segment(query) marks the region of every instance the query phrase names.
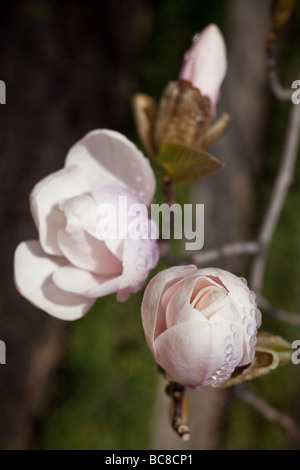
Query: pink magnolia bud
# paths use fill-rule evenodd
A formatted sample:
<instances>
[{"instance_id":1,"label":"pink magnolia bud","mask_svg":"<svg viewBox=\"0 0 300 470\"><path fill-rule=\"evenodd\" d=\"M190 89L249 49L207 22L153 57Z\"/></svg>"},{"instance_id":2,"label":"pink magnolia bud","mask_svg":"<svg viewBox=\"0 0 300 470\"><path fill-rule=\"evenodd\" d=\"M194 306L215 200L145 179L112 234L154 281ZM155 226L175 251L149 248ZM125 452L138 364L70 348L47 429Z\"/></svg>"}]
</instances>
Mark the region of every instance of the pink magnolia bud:
<instances>
[{"instance_id":1,"label":"pink magnolia bud","mask_svg":"<svg viewBox=\"0 0 300 470\"><path fill-rule=\"evenodd\" d=\"M215 24L210 24L200 33L195 36L193 46L185 53L184 62L179 75L180 79L191 82L194 87L199 89L203 95L207 95L211 101L213 114L220 94L220 87L226 73L227 68L226 47L222 34L219 29Z\"/></svg>"},{"instance_id":2,"label":"pink magnolia bud","mask_svg":"<svg viewBox=\"0 0 300 470\"><path fill-rule=\"evenodd\" d=\"M161 272L152 279L145 290L142 306L142 319L147 343L156 361L172 379L186 386L200 390L207 386L218 386L229 378L236 367L248 364L252 361L255 353L256 335L261 322L261 312L257 309L254 292L249 291L245 280L223 270L214 268L198 269L194 265L184 267L176 266Z\"/></svg>"}]
</instances>

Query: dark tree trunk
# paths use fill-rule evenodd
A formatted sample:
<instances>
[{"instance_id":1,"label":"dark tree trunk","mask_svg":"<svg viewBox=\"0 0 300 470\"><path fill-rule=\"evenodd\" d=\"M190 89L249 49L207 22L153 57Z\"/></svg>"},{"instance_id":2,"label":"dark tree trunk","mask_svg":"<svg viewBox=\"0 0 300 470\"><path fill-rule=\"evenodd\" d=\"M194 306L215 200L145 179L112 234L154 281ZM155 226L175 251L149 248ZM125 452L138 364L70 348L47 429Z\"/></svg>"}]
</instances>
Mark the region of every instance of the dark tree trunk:
<instances>
[{"instance_id":1,"label":"dark tree trunk","mask_svg":"<svg viewBox=\"0 0 300 470\"><path fill-rule=\"evenodd\" d=\"M6 343L7 353L6 365L0 365L0 449L26 449L33 446L35 421L44 409L51 393L51 378L64 349L65 324L35 309L17 293L13 281L13 252L19 242L38 237L29 212L28 196L34 184L48 174L62 168L67 150L88 131L98 127L111 128L125 132L130 114L130 100L136 86L135 80L134 59L140 41L148 26L148 4L146 0L110 1L25 1L1 1L0 34L0 79L5 81L7 89L7 104L0 106L0 144L1 158L0 163L1 181L0 214L1 220L0 245L2 251L0 277L1 288L0 321L0 339Z\"/></svg>"}]
</instances>

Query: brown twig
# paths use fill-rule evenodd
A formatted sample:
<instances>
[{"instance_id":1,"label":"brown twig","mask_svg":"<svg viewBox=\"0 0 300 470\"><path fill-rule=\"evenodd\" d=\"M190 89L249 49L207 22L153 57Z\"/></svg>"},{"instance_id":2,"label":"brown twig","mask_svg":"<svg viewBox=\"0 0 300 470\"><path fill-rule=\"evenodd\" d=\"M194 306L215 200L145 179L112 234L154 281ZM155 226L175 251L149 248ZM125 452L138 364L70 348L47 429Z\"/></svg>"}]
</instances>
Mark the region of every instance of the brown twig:
<instances>
[{"instance_id":1,"label":"brown twig","mask_svg":"<svg viewBox=\"0 0 300 470\"><path fill-rule=\"evenodd\" d=\"M260 249L253 263L250 279L250 284L253 290L257 292L261 292L266 261L270 245L282 210L289 187L292 183L299 144L300 130L300 106L292 105L292 109L282 156L281 162L270 199L269 205L266 212L258 238Z\"/></svg>"},{"instance_id":2,"label":"brown twig","mask_svg":"<svg viewBox=\"0 0 300 470\"><path fill-rule=\"evenodd\" d=\"M268 36L266 45L267 57L267 71L269 84L272 91L274 95L278 100L282 101L291 100L292 90L289 88L284 88L281 84L278 75L277 63L276 52L277 40L278 36L275 32L271 32Z\"/></svg>"},{"instance_id":3,"label":"brown twig","mask_svg":"<svg viewBox=\"0 0 300 470\"><path fill-rule=\"evenodd\" d=\"M171 397L172 401L170 411L172 426L176 433L180 436L182 440L186 442L190 439L190 431L187 423L188 419L188 401L186 393L184 386L176 382L170 382L166 388L166 393Z\"/></svg>"},{"instance_id":4,"label":"brown twig","mask_svg":"<svg viewBox=\"0 0 300 470\"><path fill-rule=\"evenodd\" d=\"M243 386L244 385L236 386L235 392L238 398L254 407L257 411L261 413L265 418L275 423L278 423L295 441L299 446L300 442L300 429L296 422L290 416L283 412L279 411L273 407L266 401L262 398Z\"/></svg>"},{"instance_id":5,"label":"brown twig","mask_svg":"<svg viewBox=\"0 0 300 470\"><path fill-rule=\"evenodd\" d=\"M260 309L262 310L267 314L278 320L288 324L296 326L300 326L300 316L299 314L295 314L289 313L281 309L277 308L276 308L270 304L268 300L263 297L259 294L257 295L257 299Z\"/></svg>"},{"instance_id":6,"label":"brown twig","mask_svg":"<svg viewBox=\"0 0 300 470\"><path fill-rule=\"evenodd\" d=\"M257 242L253 241L246 241L242 242L232 243L222 245L221 247L209 250L195 252L189 256L178 258L174 257L169 251L168 243L161 243L161 255L170 265L177 264L177 265L184 264L190 264L203 265L220 259L229 257L237 255L247 255L256 254L259 250L259 246Z\"/></svg>"}]
</instances>

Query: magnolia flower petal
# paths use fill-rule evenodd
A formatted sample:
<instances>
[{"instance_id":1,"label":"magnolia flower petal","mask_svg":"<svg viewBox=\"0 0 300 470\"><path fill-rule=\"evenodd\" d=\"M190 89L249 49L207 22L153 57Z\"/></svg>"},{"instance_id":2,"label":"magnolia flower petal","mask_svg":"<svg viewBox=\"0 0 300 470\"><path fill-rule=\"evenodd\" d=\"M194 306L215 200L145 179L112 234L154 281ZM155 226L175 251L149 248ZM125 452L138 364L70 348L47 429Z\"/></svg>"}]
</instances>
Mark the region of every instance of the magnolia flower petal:
<instances>
[{"instance_id":1,"label":"magnolia flower petal","mask_svg":"<svg viewBox=\"0 0 300 470\"><path fill-rule=\"evenodd\" d=\"M85 222L85 209L91 207L96 211L92 204L87 196L79 196L66 203L64 207L67 221L65 229L58 230L58 244L64 256L73 264L77 267L91 271L97 274L101 274L105 276L118 275L122 273L122 262L114 256L109 250L103 241L96 238L83 229L81 224L82 220ZM96 220L96 214L91 214L90 215Z\"/></svg>"},{"instance_id":2,"label":"magnolia flower petal","mask_svg":"<svg viewBox=\"0 0 300 470\"><path fill-rule=\"evenodd\" d=\"M154 174L149 162L133 143L120 133L111 130L101 129L89 133L72 147L67 156L65 166L75 165L79 166L88 179L92 188L100 181L118 181L135 191L141 201L147 205L152 201L156 186L156 182Z\"/></svg>"},{"instance_id":3,"label":"magnolia flower petal","mask_svg":"<svg viewBox=\"0 0 300 470\"><path fill-rule=\"evenodd\" d=\"M123 259L123 274L119 292L117 297L119 301L125 301L131 293L138 292L143 286L150 272L157 264L159 257L159 249L156 240L148 239L140 239L142 238L134 239L129 238L124 242Z\"/></svg>"},{"instance_id":4,"label":"magnolia flower petal","mask_svg":"<svg viewBox=\"0 0 300 470\"><path fill-rule=\"evenodd\" d=\"M222 308L225 304L227 300L227 295L226 290L218 287L206 287L200 291L194 302L194 308L198 310L208 319Z\"/></svg>"},{"instance_id":5,"label":"magnolia flower petal","mask_svg":"<svg viewBox=\"0 0 300 470\"><path fill-rule=\"evenodd\" d=\"M168 329L175 325L181 323L187 322L206 321L206 319L203 314L199 311L192 307L188 299L184 286L180 286L174 293L170 299L166 307L166 325Z\"/></svg>"},{"instance_id":6,"label":"magnolia flower petal","mask_svg":"<svg viewBox=\"0 0 300 470\"><path fill-rule=\"evenodd\" d=\"M38 308L43 310L53 316L63 320L75 320L81 317L90 309L94 302L93 300L70 294L59 289L52 281L52 275L55 270L63 266L66 262L63 258L57 257L47 256L42 249L40 243L36 240L20 243L15 251L14 264L15 284L21 295Z\"/></svg>"},{"instance_id":7,"label":"magnolia flower petal","mask_svg":"<svg viewBox=\"0 0 300 470\"><path fill-rule=\"evenodd\" d=\"M88 233L95 238L98 238L97 225L97 207L94 199L91 193L85 193L69 199L59 204L59 208L63 211L65 216L67 220L76 217L80 224L83 229Z\"/></svg>"},{"instance_id":8,"label":"magnolia flower petal","mask_svg":"<svg viewBox=\"0 0 300 470\"><path fill-rule=\"evenodd\" d=\"M208 277L210 277L217 283L228 291L228 304L231 310L234 314L235 321L238 321L244 332L244 354L240 366L251 362L254 356L257 330L261 323L261 314L257 307L254 293L247 287L245 279L239 278L230 272L216 268L206 268L197 270L198 275L204 274ZM217 313L223 316L223 313L219 312Z\"/></svg>"},{"instance_id":9,"label":"magnolia flower petal","mask_svg":"<svg viewBox=\"0 0 300 470\"><path fill-rule=\"evenodd\" d=\"M193 265L187 266L175 266L160 272L152 279L146 287L142 303L142 321L148 346L153 353L154 351L154 341L166 328L165 310L162 307L160 302L163 294L172 284L177 282L189 275L191 275L196 272L197 268Z\"/></svg>"},{"instance_id":10,"label":"magnolia flower petal","mask_svg":"<svg viewBox=\"0 0 300 470\"><path fill-rule=\"evenodd\" d=\"M194 43L184 56L184 62L178 78L191 82L193 86L199 89L203 95L209 96L214 111L219 96L219 90L226 73L227 67L226 46L222 35L218 27L214 24L210 24L200 33L195 38Z\"/></svg>"},{"instance_id":11,"label":"magnolia flower petal","mask_svg":"<svg viewBox=\"0 0 300 470\"><path fill-rule=\"evenodd\" d=\"M190 302L193 307L194 305L194 300L199 291L200 290L208 286L217 286L217 284L212 280L203 276L191 276L184 278L173 284L165 291L161 299L161 304L165 310L170 299L174 293L179 287L184 286L185 293Z\"/></svg>"},{"instance_id":12,"label":"magnolia flower petal","mask_svg":"<svg viewBox=\"0 0 300 470\"><path fill-rule=\"evenodd\" d=\"M39 232L39 239L42 247L47 254L60 256L62 253L57 242L57 234L58 230L64 228L65 224L65 217L59 206L63 201L89 190L88 182L80 168L74 166L70 166L51 174L35 185L30 195L30 205L33 218Z\"/></svg>"},{"instance_id":13,"label":"magnolia flower petal","mask_svg":"<svg viewBox=\"0 0 300 470\"><path fill-rule=\"evenodd\" d=\"M184 385L193 386L199 385L205 380L207 365L210 359L211 343L211 327L208 322L180 323L166 330L155 339L154 346L154 355L157 362L171 377Z\"/></svg>"},{"instance_id":14,"label":"magnolia flower petal","mask_svg":"<svg viewBox=\"0 0 300 470\"><path fill-rule=\"evenodd\" d=\"M99 185L94 188L93 195L97 209L97 236L104 241L108 248L119 260L123 260L124 241L128 238L128 230L132 217L129 216L130 207L139 202L136 195L129 190L114 182L110 182L103 185ZM147 214L147 221L148 219L148 212L146 206L144 206Z\"/></svg>"},{"instance_id":15,"label":"magnolia flower petal","mask_svg":"<svg viewBox=\"0 0 300 470\"><path fill-rule=\"evenodd\" d=\"M80 269L68 264L56 270L53 274L52 278L54 283L61 289L67 292L77 294L91 299L95 299L101 297L117 292L120 284L121 276L114 277L100 276L84 270Z\"/></svg>"},{"instance_id":16,"label":"magnolia flower petal","mask_svg":"<svg viewBox=\"0 0 300 470\"><path fill-rule=\"evenodd\" d=\"M83 230L79 225L72 224L72 229L69 225L67 230L60 230L58 233L58 243L61 250L64 255L70 263L79 268L83 269L105 276L119 276L122 272L122 262L114 256L108 249L104 242L96 239Z\"/></svg>"},{"instance_id":17,"label":"magnolia flower petal","mask_svg":"<svg viewBox=\"0 0 300 470\"><path fill-rule=\"evenodd\" d=\"M195 302L195 300L201 290L206 288L209 287L220 287L218 283L217 283L212 279L202 274L203 275L196 275L195 277L196 281L194 284L193 291L190 297L190 301L193 306L194 306Z\"/></svg>"},{"instance_id":18,"label":"magnolia flower petal","mask_svg":"<svg viewBox=\"0 0 300 470\"><path fill-rule=\"evenodd\" d=\"M242 354L239 348L239 343L232 338L232 334L230 330L230 326L227 322L210 324L207 320L198 322L182 323L177 325L164 331L155 341L154 353L156 361L172 378L186 386L195 387L200 390L208 385L216 385L222 382L232 373Z\"/></svg>"},{"instance_id":19,"label":"magnolia flower petal","mask_svg":"<svg viewBox=\"0 0 300 470\"><path fill-rule=\"evenodd\" d=\"M241 365L241 361L243 354L243 340L242 329L240 325L227 321L211 323L211 352L210 361L207 366L206 380L203 383L197 386L198 390L206 386L210 385L214 387L218 386L230 377L237 366Z\"/></svg>"}]
</instances>

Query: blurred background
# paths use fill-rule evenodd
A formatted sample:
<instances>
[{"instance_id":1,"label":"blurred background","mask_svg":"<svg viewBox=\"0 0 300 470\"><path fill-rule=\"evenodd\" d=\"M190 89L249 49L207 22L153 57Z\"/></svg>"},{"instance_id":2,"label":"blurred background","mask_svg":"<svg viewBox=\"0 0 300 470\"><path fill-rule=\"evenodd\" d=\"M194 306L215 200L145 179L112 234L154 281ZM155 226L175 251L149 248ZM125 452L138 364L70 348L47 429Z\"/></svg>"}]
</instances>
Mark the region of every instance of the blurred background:
<instances>
[{"instance_id":1,"label":"blurred background","mask_svg":"<svg viewBox=\"0 0 300 470\"><path fill-rule=\"evenodd\" d=\"M226 110L232 117L230 129L210 151L226 164L218 174L189 186L177 185L178 199L183 202L191 201L205 204L205 250L221 243L254 238L269 197L281 153L291 103L279 103L271 96L266 79L265 41L269 28L270 1L170 0L93 0L60 2L56 0L2 0L0 19L0 79L6 83L6 104L0 106L0 173L1 258L0 283L0 339L5 341L7 350L6 365L0 365L0 449L289 449L298 447L276 423L270 423L248 405L238 401L233 391L208 390L190 393L192 439L184 446L170 428L168 420L168 400L145 341L140 320L142 292L132 297L124 304L117 303L114 295L99 300L86 317L71 324L57 320L36 309L18 295L13 283L13 255L17 243L37 236L29 209L28 196L34 184L48 174L62 168L67 150L88 131L103 127L118 130L141 146L134 125L131 100L135 92L145 92L158 100L168 82L177 78L183 55L195 33L211 22L218 24L227 42L229 67L218 108L219 113ZM275 306L300 313L300 169L299 164L273 241L265 279L264 294ZM290 364L252 382L249 386L276 407L300 422L300 366ZM300 10L298 6L281 36L278 51L280 80L288 87L296 79L300 65ZM289 327L264 315L262 330L280 334L290 341L300 338L300 328ZM236 257L217 264L247 278L250 258ZM159 185L155 202L163 202ZM154 274L166 265L161 261ZM159 179L161 174L153 163Z\"/></svg>"}]
</instances>

